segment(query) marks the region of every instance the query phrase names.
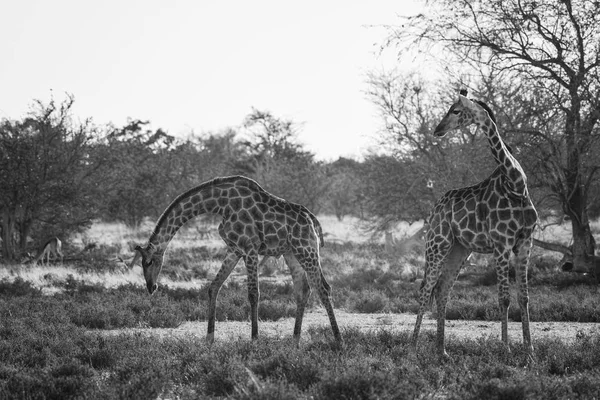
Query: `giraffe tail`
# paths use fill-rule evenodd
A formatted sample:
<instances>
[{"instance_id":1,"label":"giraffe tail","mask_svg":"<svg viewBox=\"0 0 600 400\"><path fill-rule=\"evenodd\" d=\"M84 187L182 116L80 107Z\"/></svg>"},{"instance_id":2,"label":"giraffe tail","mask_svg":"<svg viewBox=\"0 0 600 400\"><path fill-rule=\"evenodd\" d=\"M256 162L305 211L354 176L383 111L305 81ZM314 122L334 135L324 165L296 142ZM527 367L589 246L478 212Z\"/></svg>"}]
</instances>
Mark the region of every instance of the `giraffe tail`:
<instances>
[{"instance_id":1,"label":"giraffe tail","mask_svg":"<svg viewBox=\"0 0 600 400\"><path fill-rule=\"evenodd\" d=\"M320 247L324 247L325 245L323 231L320 223L317 218L309 209L302 205L297 204L302 210L304 212L309 216L312 221L320 240Z\"/></svg>"}]
</instances>

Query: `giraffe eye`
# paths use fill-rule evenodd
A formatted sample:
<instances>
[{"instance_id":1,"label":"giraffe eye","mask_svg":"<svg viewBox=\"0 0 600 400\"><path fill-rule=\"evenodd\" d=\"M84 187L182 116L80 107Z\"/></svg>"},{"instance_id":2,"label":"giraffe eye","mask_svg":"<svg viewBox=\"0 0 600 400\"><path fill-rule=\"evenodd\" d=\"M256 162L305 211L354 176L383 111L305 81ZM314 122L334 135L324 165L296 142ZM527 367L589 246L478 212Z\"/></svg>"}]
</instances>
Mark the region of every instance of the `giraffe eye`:
<instances>
[{"instance_id":1,"label":"giraffe eye","mask_svg":"<svg viewBox=\"0 0 600 400\"><path fill-rule=\"evenodd\" d=\"M458 110L452 110L452 113L456 115L460 113L460 111Z\"/></svg>"}]
</instances>

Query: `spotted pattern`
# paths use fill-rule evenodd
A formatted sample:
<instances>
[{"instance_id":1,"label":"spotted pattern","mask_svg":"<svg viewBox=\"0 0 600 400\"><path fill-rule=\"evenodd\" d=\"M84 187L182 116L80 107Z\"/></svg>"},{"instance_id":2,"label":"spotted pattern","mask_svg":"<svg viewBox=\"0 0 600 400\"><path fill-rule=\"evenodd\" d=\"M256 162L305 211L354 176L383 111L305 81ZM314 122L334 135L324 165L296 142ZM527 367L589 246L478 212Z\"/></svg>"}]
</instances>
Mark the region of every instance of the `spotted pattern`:
<instances>
[{"instance_id":1,"label":"spotted pattern","mask_svg":"<svg viewBox=\"0 0 600 400\"><path fill-rule=\"evenodd\" d=\"M221 215L223 219L217 231L227 246L227 253L221 268L209 287L208 324L207 340L213 342L217 296L222 285L240 259L244 260L248 273L248 295L251 307L252 339L258 336L258 309L259 295L258 278L259 256L284 256L293 277L297 307L294 337L299 341L304 310L312 288L316 289L322 303L328 314L335 339L342 341L331 301L331 289L322 272L319 249L323 242L322 228L316 217L304 206L290 202L269 193L253 180L240 176L231 176L208 181L178 196L167 208L160 218L146 246L135 248L141 254L144 273L148 289L151 293L156 289L158 276L163 264L164 254L170 241L179 229L189 220L201 214L209 213Z\"/></svg>"},{"instance_id":2,"label":"spotted pattern","mask_svg":"<svg viewBox=\"0 0 600 400\"><path fill-rule=\"evenodd\" d=\"M493 118L486 109L461 95L459 101L453 105L435 130L436 136L441 136L450 131L475 124L487 135L493 155L498 165L490 177L473 186L449 191L437 201L429 217L429 229L426 236L426 272L419 291L420 305L413 335L413 345L416 346L423 315L435 297L437 308L437 346L441 355L446 356L444 336L446 306L451 289L463 264L472 252L494 254L498 284L498 299L502 317L502 339L508 346L508 310L510 302L508 272L511 253L515 253L518 290L518 300L521 311L524 343L527 349L532 353L529 325L527 271L532 241L531 237L537 222L537 213L528 194L525 174L519 163L508 150L498 133Z\"/></svg>"}]
</instances>

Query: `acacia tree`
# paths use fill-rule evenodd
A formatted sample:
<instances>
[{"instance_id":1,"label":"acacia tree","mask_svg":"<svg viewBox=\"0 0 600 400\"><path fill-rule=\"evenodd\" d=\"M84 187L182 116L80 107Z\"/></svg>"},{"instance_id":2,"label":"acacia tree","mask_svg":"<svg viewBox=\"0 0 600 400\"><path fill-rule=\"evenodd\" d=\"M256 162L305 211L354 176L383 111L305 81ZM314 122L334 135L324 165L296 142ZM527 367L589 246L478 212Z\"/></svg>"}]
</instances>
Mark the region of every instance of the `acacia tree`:
<instances>
[{"instance_id":1,"label":"acacia tree","mask_svg":"<svg viewBox=\"0 0 600 400\"><path fill-rule=\"evenodd\" d=\"M407 18L404 29L393 29L389 43L398 46L415 46L430 51L440 45L445 50L444 57L455 55L453 59L466 67L488 69L497 74L504 74L504 79L521 80L543 97L551 108L545 111L560 126L553 126L544 131L534 129L531 133L546 153L542 165L547 176L548 187L561 202L564 213L570 217L573 231L573 254L575 269L592 270L595 243L590 230L587 208L591 185L600 166L591 150L596 147L593 142L598 134L598 121L600 114L600 3L596 1L577 1L565 0L544 2L525 0L440 0L427 2L431 7L430 12Z\"/></svg>"},{"instance_id":2,"label":"acacia tree","mask_svg":"<svg viewBox=\"0 0 600 400\"><path fill-rule=\"evenodd\" d=\"M440 91L441 84L424 80L415 74L391 73L370 74L368 96L377 108L384 123L380 130L381 146L388 155L367 157L364 163L363 176L365 197L369 200L369 207L375 218L374 227L386 228L387 221L404 220L415 220L426 218L435 200L449 189L467 186L488 176L496 166L487 149L489 146L485 137L465 128L449 138L441 140L432 134L435 126L445 112L448 104L455 99L447 97L449 93Z\"/></svg>"},{"instance_id":3,"label":"acacia tree","mask_svg":"<svg viewBox=\"0 0 600 400\"><path fill-rule=\"evenodd\" d=\"M74 101L73 97L69 97L59 105L53 100L48 104L37 101L30 115L20 121L4 120L0 125L0 229L2 240L2 257L8 261L16 260L27 245L28 238L33 237L38 244L52 235L65 236L90 224L95 215L96 207L94 168L89 159L89 148L96 135L95 129L89 121L79 124L74 123L71 117L71 108Z\"/></svg>"}]
</instances>

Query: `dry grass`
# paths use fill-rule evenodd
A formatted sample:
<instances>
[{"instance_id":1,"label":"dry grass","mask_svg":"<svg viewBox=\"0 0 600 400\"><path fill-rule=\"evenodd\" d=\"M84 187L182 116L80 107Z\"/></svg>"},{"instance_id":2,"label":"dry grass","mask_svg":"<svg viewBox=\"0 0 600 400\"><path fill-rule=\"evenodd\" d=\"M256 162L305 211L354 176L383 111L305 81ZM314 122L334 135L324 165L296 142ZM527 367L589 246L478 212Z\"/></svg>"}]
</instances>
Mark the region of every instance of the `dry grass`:
<instances>
[{"instance_id":1,"label":"dry grass","mask_svg":"<svg viewBox=\"0 0 600 400\"><path fill-rule=\"evenodd\" d=\"M97 254L89 254L87 259L59 265L44 266L31 264L0 266L0 279L5 278L9 280L19 277L48 293L55 293L69 277L93 284L98 284L108 288L114 288L124 284L144 285L140 266L128 269L120 262L119 258L129 262L133 256L132 247L137 243L145 243L154 226L154 222L146 219L137 230L123 224L98 222L82 235L76 236L69 244L70 250L79 251L91 243L96 244ZM407 257L395 257L382 253L383 238L374 241L370 232L363 230L359 218L347 217L341 222L335 216L323 215L319 218L326 234L326 246L322 251L324 272L329 278L347 275L360 271L378 271L379 276L386 276L393 280L412 282L422 277L424 259L422 254L413 254ZM161 278L161 285L185 288L200 287L213 278L219 270L225 245L218 235L217 225L197 220L188 224L181 229L170 244ZM559 225L549 225L545 229L536 231L536 237L543 240L569 244L570 234L570 223ZM263 279L271 281L288 282L290 278L286 267L280 262L268 266L262 271ZM550 265L552 270L556 269L554 264L562 255L533 247L534 265ZM413 224L401 223L392 229L397 238L409 236L422 227L422 221ZM477 274L489 269L487 256L474 258L474 267L466 269L462 275ZM245 279L245 266L241 261L232 275L233 280ZM600 221L594 221L591 226L594 232L600 231ZM493 282L493 274L490 270L490 278Z\"/></svg>"},{"instance_id":2,"label":"dry grass","mask_svg":"<svg viewBox=\"0 0 600 400\"><path fill-rule=\"evenodd\" d=\"M293 287L280 281L290 279L282 265L271 265L261 279L261 340L251 342L242 338L249 337L249 310L245 284L231 278L219 295L217 333L225 334L228 321L240 321L233 328L238 338L220 339L211 348L204 344L205 321L207 293L205 284L219 268L223 245L217 237L201 238L194 225L182 229L170 246L158 293L148 297L139 265L130 270L115 265L116 257L131 258L130 244L145 242L153 227L149 222L136 231L117 224L98 223L72 246L82 248L87 243L97 243L97 249L81 261L49 266L0 266L0 318L2 322L0 348L0 398L102 398L377 398L592 398L600 393L598 353L600 342L596 327L600 317L596 284L575 280L572 275L534 265L531 283L531 312L533 323L536 364L530 365L520 343L520 323L512 323L514 340L509 354L498 339L497 292L492 282L482 285L481 274L491 272L484 257L462 274L448 306L448 351L454 359L443 364L434 353L434 320L426 319L418 357L408 352L414 314L401 323L401 313L414 312L418 306L414 279L422 272L423 256L392 258L358 226L358 221L350 218L340 223L333 217L319 217L330 240L322 252L324 271L333 287L334 302L346 344L343 348L333 343L328 323L313 294L300 348L293 347L290 339L294 306ZM545 240L565 242L566 226L541 231ZM569 341L558 340L556 321L572 321ZM113 328L128 328L153 334L99 334ZM483 326L486 332L476 340L469 335ZM510 319L518 320L518 308L514 300ZM365 313L359 322L348 321L359 312ZM192 324L195 332L177 333ZM578 321L595 322L582 329ZM370 319L372 329L352 328L366 325ZM270 325L276 332L271 336L266 334ZM321 319L310 326L316 313ZM242 278L242 262L236 272ZM406 234L419 228L414 224Z\"/></svg>"}]
</instances>

